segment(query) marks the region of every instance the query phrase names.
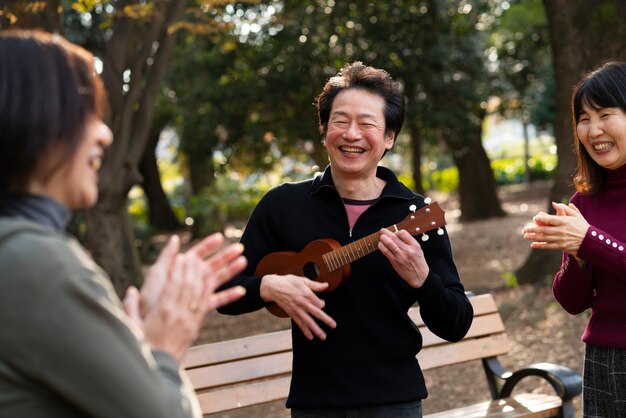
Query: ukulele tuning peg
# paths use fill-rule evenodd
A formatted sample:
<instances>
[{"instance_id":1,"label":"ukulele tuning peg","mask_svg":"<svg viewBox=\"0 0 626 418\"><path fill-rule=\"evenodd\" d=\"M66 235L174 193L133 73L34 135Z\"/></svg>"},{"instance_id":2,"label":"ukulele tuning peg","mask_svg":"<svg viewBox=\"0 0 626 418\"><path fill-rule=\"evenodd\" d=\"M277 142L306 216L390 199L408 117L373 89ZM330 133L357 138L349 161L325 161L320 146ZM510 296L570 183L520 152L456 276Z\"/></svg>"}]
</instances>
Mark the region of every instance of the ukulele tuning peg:
<instances>
[{"instance_id":1,"label":"ukulele tuning peg","mask_svg":"<svg viewBox=\"0 0 626 418\"><path fill-rule=\"evenodd\" d=\"M429 204L433 201L432 200L430 197L426 197L424 200L424 203L428 205Z\"/></svg>"},{"instance_id":2,"label":"ukulele tuning peg","mask_svg":"<svg viewBox=\"0 0 626 418\"><path fill-rule=\"evenodd\" d=\"M421 238L422 242L423 240L424 242L429 240L429 236L427 234L423 234Z\"/></svg>"},{"instance_id":3,"label":"ukulele tuning peg","mask_svg":"<svg viewBox=\"0 0 626 418\"><path fill-rule=\"evenodd\" d=\"M416 205L412 204L413 205L410 205L409 209L411 212L415 212L417 208Z\"/></svg>"},{"instance_id":4,"label":"ukulele tuning peg","mask_svg":"<svg viewBox=\"0 0 626 418\"><path fill-rule=\"evenodd\" d=\"M441 236L445 233L444 232L442 228L438 228L437 230L437 234L440 236Z\"/></svg>"}]
</instances>

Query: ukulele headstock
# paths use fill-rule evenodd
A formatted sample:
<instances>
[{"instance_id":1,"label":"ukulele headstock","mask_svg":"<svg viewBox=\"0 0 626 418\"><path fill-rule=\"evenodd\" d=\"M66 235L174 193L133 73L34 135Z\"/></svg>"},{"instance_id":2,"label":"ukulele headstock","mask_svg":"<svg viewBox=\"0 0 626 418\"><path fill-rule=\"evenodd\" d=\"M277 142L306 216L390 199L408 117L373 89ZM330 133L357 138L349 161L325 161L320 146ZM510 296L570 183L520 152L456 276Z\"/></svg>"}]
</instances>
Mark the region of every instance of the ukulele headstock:
<instances>
[{"instance_id":1,"label":"ukulele headstock","mask_svg":"<svg viewBox=\"0 0 626 418\"><path fill-rule=\"evenodd\" d=\"M441 208L437 202L431 202L430 198L426 198L427 205L417 210L415 206L411 205L410 210L413 212L410 214L397 225L398 228L407 230L412 235L417 235L422 234L421 240L426 241L430 238L426 233L437 228L438 228L437 235L443 235L444 231L440 228L446 224L445 217L445 213Z\"/></svg>"}]
</instances>

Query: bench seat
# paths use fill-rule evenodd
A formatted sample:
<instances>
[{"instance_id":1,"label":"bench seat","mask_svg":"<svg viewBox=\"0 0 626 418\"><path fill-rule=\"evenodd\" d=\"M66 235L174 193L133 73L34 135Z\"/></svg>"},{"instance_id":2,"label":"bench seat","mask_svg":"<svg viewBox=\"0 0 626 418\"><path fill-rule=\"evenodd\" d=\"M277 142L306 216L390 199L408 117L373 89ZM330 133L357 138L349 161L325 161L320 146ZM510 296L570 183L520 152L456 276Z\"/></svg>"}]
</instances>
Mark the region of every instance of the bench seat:
<instances>
[{"instance_id":1,"label":"bench seat","mask_svg":"<svg viewBox=\"0 0 626 418\"><path fill-rule=\"evenodd\" d=\"M409 314L423 335L423 348L417 356L423 371L473 361L481 361L492 400L425 416L429 418L456 417L561 417L574 418L574 408L572 400L582 392L582 378L578 372L563 366L547 363L538 363L513 372L506 371L498 360L498 356L507 354L510 348L504 325L491 294L470 297L474 310L474 319L471 327L464 339L456 343L450 343L434 335L423 323L417 307L410 308ZM192 347L183 361L183 365L198 395L203 412L207 416L221 412L283 399L288 395L291 373L292 353L290 329ZM547 381L555 391L551 394L521 393L512 394L518 382L529 376L537 376Z\"/></svg>"}]
</instances>

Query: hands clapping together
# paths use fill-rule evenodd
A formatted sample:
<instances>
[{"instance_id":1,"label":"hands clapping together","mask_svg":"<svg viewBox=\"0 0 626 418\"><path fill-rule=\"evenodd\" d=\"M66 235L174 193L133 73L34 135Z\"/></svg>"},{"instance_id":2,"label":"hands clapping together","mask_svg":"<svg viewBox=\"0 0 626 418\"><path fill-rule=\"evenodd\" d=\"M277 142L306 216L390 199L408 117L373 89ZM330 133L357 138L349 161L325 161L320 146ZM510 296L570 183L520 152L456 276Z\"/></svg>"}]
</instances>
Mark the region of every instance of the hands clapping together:
<instances>
[{"instance_id":1,"label":"hands clapping together","mask_svg":"<svg viewBox=\"0 0 626 418\"><path fill-rule=\"evenodd\" d=\"M553 202L552 204L557 213L553 215L542 212L538 213L533 219L534 223L529 224L524 227L522 231L524 239L531 242L531 248L541 249L560 250L576 257L581 244L590 225L588 223L574 204L567 205Z\"/></svg>"},{"instance_id":2,"label":"hands clapping together","mask_svg":"<svg viewBox=\"0 0 626 418\"><path fill-rule=\"evenodd\" d=\"M152 349L168 352L180 361L197 336L207 312L238 299L245 294L244 288L239 286L216 292L216 288L246 268L246 259L241 255L244 247L240 244L232 244L217 250L225 242L222 234L216 233L205 238L185 253L181 253L179 239L176 235L171 238L146 276L145 282L140 291L133 287L129 288L124 300L125 310L134 322L142 329L145 338Z\"/></svg>"}]
</instances>

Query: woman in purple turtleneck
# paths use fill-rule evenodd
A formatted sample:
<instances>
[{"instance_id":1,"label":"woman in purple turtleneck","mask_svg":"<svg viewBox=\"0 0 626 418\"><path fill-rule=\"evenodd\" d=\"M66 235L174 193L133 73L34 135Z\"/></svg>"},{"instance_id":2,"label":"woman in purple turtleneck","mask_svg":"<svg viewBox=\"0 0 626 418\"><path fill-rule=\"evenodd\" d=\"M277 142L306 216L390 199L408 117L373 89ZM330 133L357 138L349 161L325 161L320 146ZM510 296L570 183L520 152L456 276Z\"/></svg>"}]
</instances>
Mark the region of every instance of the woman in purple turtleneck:
<instances>
[{"instance_id":1,"label":"woman in purple turtleneck","mask_svg":"<svg viewBox=\"0 0 626 418\"><path fill-rule=\"evenodd\" d=\"M524 239L532 241L531 248L562 250L563 256L562 266L556 274L553 286L554 297L568 313L578 314L590 308L592 312L582 339L586 343L583 390L583 417L611 417L626 416L626 223L623 218L626 211L626 62L609 62L585 76L575 88L572 97L572 105L575 142L578 159L578 169L574 180L577 190L569 204L552 203L557 215L539 213L533 218L534 224L523 229Z\"/></svg>"}]
</instances>

